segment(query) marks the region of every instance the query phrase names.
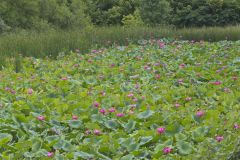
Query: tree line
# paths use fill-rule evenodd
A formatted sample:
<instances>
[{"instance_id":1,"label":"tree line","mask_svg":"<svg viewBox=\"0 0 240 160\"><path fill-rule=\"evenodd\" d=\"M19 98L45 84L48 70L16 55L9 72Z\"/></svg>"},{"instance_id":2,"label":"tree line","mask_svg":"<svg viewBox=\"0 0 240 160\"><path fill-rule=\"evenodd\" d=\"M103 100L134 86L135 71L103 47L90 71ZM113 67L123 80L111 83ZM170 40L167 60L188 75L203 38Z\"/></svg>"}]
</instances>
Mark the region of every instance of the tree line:
<instances>
[{"instance_id":1,"label":"tree line","mask_svg":"<svg viewBox=\"0 0 240 160\"><path fill-rule=\"evenodd\" d=\"M123 25L127 26L142 25L154 26L163 25L169 25L177 27L191 27L214 26L218 26L235 25L240 23L240 0L0 0L0 32L16 29L27 29L44 30L52 28L68 29L77 28L83 28L90 25L103 26Z\"/></svg>"}]
</instances>

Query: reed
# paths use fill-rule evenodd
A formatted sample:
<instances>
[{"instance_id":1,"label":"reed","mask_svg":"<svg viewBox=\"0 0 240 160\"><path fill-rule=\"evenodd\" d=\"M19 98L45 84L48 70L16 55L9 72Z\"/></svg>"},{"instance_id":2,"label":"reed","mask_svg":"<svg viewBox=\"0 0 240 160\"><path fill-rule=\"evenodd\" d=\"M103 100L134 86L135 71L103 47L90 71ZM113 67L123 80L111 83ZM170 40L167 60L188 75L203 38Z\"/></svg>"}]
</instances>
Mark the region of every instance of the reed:
<instances>
[{"instance_id":1,"label":"reed","mask_svg":"<svg viewBox=\"0 0 240 160\"><path fill-rule=\"evenodd\" d=\"M85 53L94 46L104 46L109 45L109 42L114 43L121 45L124 45L130 41L131 43L135 43L139 40L153 38L157 39L162 38L168 38L181 40L197 40L214 41L229 40L233 41L240 40L240 26L218 27L190 28L186 28L178 29L171 27L132 27L128 28L117 26L111 27L100 27L66 31L60 30L49 30L41 33L34 31L22 31L13 33L1 34L0 37L0 66L6 66L6 58L15 58L18 53L25 57L28 56L32 56L38 58L46 57L46 56L54 58L61 52L67 52L73 50L78 49L82 52Z\"/></svg>"}]
</instances>

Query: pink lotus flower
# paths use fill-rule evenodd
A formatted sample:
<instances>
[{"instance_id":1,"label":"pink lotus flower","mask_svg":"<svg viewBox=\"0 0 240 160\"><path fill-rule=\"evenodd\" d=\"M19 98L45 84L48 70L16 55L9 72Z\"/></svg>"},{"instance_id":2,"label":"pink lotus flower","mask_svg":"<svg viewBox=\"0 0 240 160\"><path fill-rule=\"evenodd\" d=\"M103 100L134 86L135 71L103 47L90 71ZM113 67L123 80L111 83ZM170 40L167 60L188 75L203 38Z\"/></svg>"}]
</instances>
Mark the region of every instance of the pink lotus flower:
<instances>
[{"instance_id":1,"label":"pink lotus flower","mask_svg":"<svg viewBox=\"0 0 240 160\"><path fill-rule=\"evenodd\" d=\"M89 58L88 62L91 63L94 61L90 59Z\"/></svg>"},{"instance_id":2,"label":"pink lotus flower","mask_svg":"<svg viewBox=\"0 0 240 160\"><path fill-rule=\"evenodd\" d=\"M140 85L139 84L135 84L135 88L138 89L140 88Z\"/></svg>"},{"instance_id":3,"label":"pink lotus flower","mask_svg":"<svg viewBox=\"0 0 240 160\"><path fill-rule=\"evenodd\" d=\"M79 68L79 64L74 64L73 67L77 68L78 66Z\"/></svg>"},{"instance_id":4,"label":"pink lotus flower","mask_svg":"<svg viewBox=\"0 0 240 160\"><path fill-rule=\"evenodd\" d=\"M146 65L144 67L145 70L151 70L151 67L150 67Z\"/></svg>"},{"instance_id":5,"label":"pink lotus flower","mask_svg":"<svg viewBox=\"0 0 240 160\"><path fill-rule=\"evenodd\" d=\"M115 64L113 63L109 66L111 67L115 67Z\"/></svg>"},{"instance_id":6,"label":"pink lotus flower","mask_svg":"<svg viewBox=\"0 0 240 160\"><path fill-rule=\"evenodd\" d=\"M101 133L101 131L97 129L94 129L94 134L96 135L100 135Z\"/></svg>"},{"instance_id":7,"label":"pink lotus flower","mask_svg":"<svg viewBox=\"0 0 240 160\"><path fill-rule=\"evenodd\" d=\"M240 127L238 124L234 124L234 129L239 129Z\"/></svg>"},{"instance_id":8,"label":"pink lotus flower","mask_svg":"<svg viewBox=\"0 0 240 160\"><path fill-rule=\"evenodd\" d=\"M163 150L163 152L166 154L170 154L168 153L172 152L172 149L169 147L165 147Z\"/></svg>"},{"instance_id":9,"label":"pink lotus flower","mask_svg":"<svg viewBox=\"0 0 240 160\"><path fill-rule=\"evenodd\" d=\"M110 113L116 112L115 111L115 107L114 109L113 107L108 110Z\"/></svg>"},{"instance_id":10,"label":"pink lotus flower","mask_svg":"<svg viewBox=\"0 0 240 160\"><path fill-rule=\"evenodd\" d=\"M7 87L5 87L5 91L11 91L11 88Z\"/></svg>"},{"instance_id":11,"label":"pink lotus flower","mask_svg":"<svg viewBox=\"0 0 240 160\"><path fill-rule=\"evenodd\" d=\"M10 92L12 94L16 94L16 91L11 89Z\"/></svg>"},{"instance_id":12,"label":"pink lotus flower","mask_svg":"<svg viewBox=\"0 0 240 160\"><path fill-rule=\"evenodd\" d=\"M100 103L96 102L94 102L93 105L97 108L101 107L100 106Z\"/></svg>"},{"instance_id":13,"label":"pink lotus flower","mask_svg":"<svg viewBox=\"0 0 240 160\"><path fill-rule=\"evenodd\" d=\"M124 113L117 113L116 116L119 117L119 118L124 116Z\"/></svg>"},{"instance_id":14,"label":"pink lotus flower","mask_svg":"<svg viewBox=\"0 0 240 160\"><path fill-rule=\"evenodd\" d=\"M235 82L238 78L237 76L233 76L232 78Z\"/></svg>"},{"instance_id":15,"label":"pink lotus flower","mask_svg":"<svg viewBox=\"0 0 240 160\"><path fill-rule=\"evenodd\" d=\"M134 96L134 94L132 93L131 93L126 96L130 98Z\"/></svg>"},{"instance_id":16,"label":"pink lotus flower","mask_svg":"<svg viewBox=\"0 0 240 160\"><path fill-rule=\"evenodd\" d=\"M156 77L156 79L160 79L162 77L158 74L154 77Z\"/></svg>"},{"instance_id":17,"label":"pink lotus flower","mask_svg":"<svg viewBox=\"0 0 240 160\"><path fill-rule=\"evenodd\" d=\"M54 155L54 153L52 152L48 152L47 155L47 157L53 157Z\"/></svg>"},{"instance_id":18,"label":"pink lotus flower","mask_svg":"<svg viewBox=\"0 0 240 160\"><path fill-rule=\"evenodd\" d=\"M33 94L33 89L31 88L30 87L27 91L27 92L29 95Z\"/></svg>"},{"instance_id":19,"label":"pink lotus flower","mask_svg":"<svg viewBox=\"0 0 240 160\"><path fill-rule=\"evenodd\" d=\"M40 121L44 121L45 119L45 117L41 115L36 118Z\"/></svg>"},{"instance_id":20,"label":"pink lotus flower","mask_svg":"<svg viewBox=\"0 0 240 160\"><path fill-rule=\"evenodd\" d=\"M224 92L229 93L231 90L228 88L224 88Z\"/></svg>"},{"instance_id":21,"label":"pink lotus flower","mask_svg":"<svg viewBox=\"0 0 240 160\"><path fill-rule=\"evenodd\" d=\"M78 120L78 116L74 115L72 116L72 120Z\"/></svg>"},{"instance_id":22,"label":"pink lotus flower","mask_svg":"<svg viewBox=\"0 0 240 160\"><path fill-rule=\"evenodd\" d=\"M68 77L62 77L61 79L65 81L68 80Z\"/></svg>"},{"instance_id":23,"label":"pink lotus flower","mask_svg":"<svg viewBox=\"0 0 240 160\"><path fill-rule=\"evenodd\" d=\"M197 117L201 117L205 114L204 111L197 111L196 115Z\"/></svg>"},{"instance_id":24,"label":"pink lotus flower","mask_svg":"<svg viewBox=\"0 0 240 160\"><path fill-rule=\"evenodd\" d=\"M136 102L139 100L136 98L134 98L133 101Z\"/></svg>"},{"instance_id":25,"label":"pink lotus flower","mask_svg":"<svg viewBox=\"0 0 240 160\"><path fill-rule=\"evenodd\" d=\"M160 43L159 41L159 48L162 49L165 47L165 43L161 41Z\"/></svg>"},{"instance_id":26,"label":"pink lotus flower","mask_svg":"<svg viewBox=\"0 0 240 160\"><path fill-rule=\"evenodd\" d=\"M183 79L179 79L178 82L179 84L183 84L184 80Z\"/></svg>"},{"instance_id":27,"label":"pink lotus flower","mask_svg":"<svg viewBox=\"0 0 240 160\"><path fill-rule=\"evenodd\" d=\"M92 50L92 53L97 53L99 51L95 50Z\"/></svg>"},{"instance_id":28,"label":"pink lotus flower","mask_svg":"<svg viewBox=\"0 0 240 160\"><path fill-rule=\"evenodd\" d=\"M217 85L221 85L223 83L219 81L214 81L216 82L212 82L212 84Z\"/></svg>"},{"instance_id":29,"label":"pink lotus flower","mask_svg":"<svg viewBox=\"0 0 240 160\"><path fill-rule=\"evenodd\" d=\"M91 132L88 128L85 132L86 136L87 135L91 134Z\"/></svg>"},{"instance_id":30,"label":"pink lotus flower","mask_svg":"<svg viewBox=\"0 0 240 160\"><path fill-rule=\"evenodd\" d=\"M103 91L99 93L102 95L100 96L105 96L106 94L107 93Z\"/></svg>"},{"instance_id":31,"label":"pink lotus flower","mask_svg":"<svg viewBox=\"0 0 240 160\"><path fill-rule=\"evenodd\" d=\"M217 136L216 138L217 142L220 142L225 139L224 138L223 136Z\"/></svg>"},{"instance_id":32,"label":"pink lotus flower","mask_svg":"<svg viewBox=\"0 0 240 160\"><path fill-rule=\"evenodd\" d=\"M106 112L106 110L102 108L102 110L101 108L99 112L103 114L107 113Z\"/></svg>"},{"instance_id":33,"label":"pink lotus flower","mask_svg":"<svg viewBox=\"0 0 240 160\"><path fill-rule=\"evenodd\" d=\"M185 68L187 66L183 63L179 65L179 68Z\"/></svg>"},{"instance_id":34,"label":"pink lotus flower","mask_svg":"<svg viewBox=\"0 0 240 160\"><path fill-rule=\"evenodd\" d=\"M180 108L178 107L182 106L178 103L176 103L175 106L176 108Z\"/></svg>"},{"instance_id":35,"label":"pink lotus flower","mask_svg":"<svg viewBox=\"0 0 240 160\"><path fill-rule=\"evenodd\" d=\"M193 99L190 97L185 98L186 101L191 101Z\"/></svg>"},{"instance_id":36,"label":"pink lotus flower","mask_svg":"<svg viewBox=\"0 0 240 160\"><path fill-rule=\"evenodd\" d=\"M159 127L161 128L157 128L157 132L160 134L163 134L165 132L165 128L163 127Z\"/></svg>"}]
</instances>

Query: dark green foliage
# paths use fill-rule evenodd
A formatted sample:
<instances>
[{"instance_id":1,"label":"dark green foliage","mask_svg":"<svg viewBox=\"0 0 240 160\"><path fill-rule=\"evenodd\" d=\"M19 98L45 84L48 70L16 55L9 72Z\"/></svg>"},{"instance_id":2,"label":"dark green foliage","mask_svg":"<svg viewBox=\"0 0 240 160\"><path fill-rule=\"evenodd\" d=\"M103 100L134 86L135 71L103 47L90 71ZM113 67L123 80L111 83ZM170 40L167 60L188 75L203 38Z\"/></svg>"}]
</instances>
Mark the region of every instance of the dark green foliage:
<instances>
[{"instance_id":1,"label":"dark green foliage","mask_svg":"<svg viewBox=\"0 0 240 160\"><path fill-rule=\"evenodd\" d=\"M174 25L183 27L184 26L216 26L235 25L240 23L240 1L236 0L191 0L193 1L185 0L173 0L171 3L171 7L173 8L172 13L172 22Z\"/></svg>"},{"instance_id":2,"label":"dark green foliage","mask_svg":"<svg viewBox=\"0 0 240 160\"><path fill-rule=\"evenodd\" d=\"M37 20L39 14L38 1L39 0L2 0L0 3L0 15L7 25L14 27L27 28L31 28L32 24Z\"/></svg>"},{"instance_id":3,"label":"dark green foliage","mask_svg":"<svg viewBox=\"0 0 240 160\"><path fill-rule=\"evenodd\" d=\"M5 21L0 18L0 33L7 31L11 28L7 25L5 24L7 23L3 22Z\"/></svg>"},{"instance_id":4,"label":"dark green foliage","mask_svg":"<svg viewBox=\"0 0 240 160\"><path fill-rule=\"evenodd\" d=\"M44 30L48 29L50 27L65 29L76 27L81 28L84 26L89 24L87 18L84 13L85 7L84 3L80 0L23 0L2 0L0 3L0 17L4 20L5 24L13 28L31 29Z\"/></svg>"},{"instance_id":5,"label":"dark green foliage","mask_svg":"<svg viewBox=\"0 0 240 160\"><path fill-rule=\"evenodd\" d=\"M169 2L165 0L140 0L140 10L141 16L143 20L146 24L154 25L161 24L168 24L168 17L169 19L171 9L170 6Z\"/></svg>"},{"instance_id":6,"label":"dark green foliage","mask_svg":"<svg viewBox=\"0 0 240 160\"><path fill-rule=\"evenodd\" d=\"M92 24L100 26L113 25L125 25L127 20L127 25L132 24L135 26L134 22L143 22L147 25L153 26L156 25L174 25L177 27L187 27L218 26L235 25L240 23L240 0L16 0L0 0L0 32L8 31L11 29L24 29L47 30L51 28L66 29L79 28L83 28ZM137 13L141 16L140 20L137 16L133 15Z\"/></svg>"},{"instance_id":7,"label":"dark green foliage","mask_svg":"<svg viewBox=\"0 0 240 160\"><path fill-rule=\"evenodd\" d=\"M124 16L134 13L136 4L137 3L133 0L85 0L86 5L87 3L87 8L86 12L91 18L93 24L100 25L117 25L121 24L121 22Z\"/></svg>"}]
</instances>

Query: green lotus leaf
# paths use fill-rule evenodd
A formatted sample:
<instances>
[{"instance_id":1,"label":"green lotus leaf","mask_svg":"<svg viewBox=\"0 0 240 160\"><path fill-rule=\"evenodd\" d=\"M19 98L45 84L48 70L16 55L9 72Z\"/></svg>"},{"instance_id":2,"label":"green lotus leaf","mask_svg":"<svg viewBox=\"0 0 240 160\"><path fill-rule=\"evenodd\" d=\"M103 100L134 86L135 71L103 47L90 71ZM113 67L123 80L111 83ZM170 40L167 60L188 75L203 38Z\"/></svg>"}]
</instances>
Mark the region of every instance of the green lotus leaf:
<instances>
[{"instance_id":1,"label":"green lotus leaf","mask_svg":"<svg viewBox=\"0 0 240 160\"><path fill-rule=\"evenodd\" d=\"M68 123L71 128L80 128L82 126L82 122L79 120L70 120Z\"/></svg>"},{"instance_id":2,"label":"green lotus leaf","mask_svg":"<svg viewBox=\"0 0 240 160\"><path fill-rule=\"evenodd\" d=\"M94 158L94 155L92 154L87 153L82 151L78 151L74 153L74 155L75 159L82 158L87 160L90 159Z\"/></svg>"},{"instance_id":3,"label":"green lotus leaf","mask_svg":"<svg viewBox=\"0 0 240 160\"><path fill-rule=\"evenodd\" d=\"M140 140L140 144L141 146L146 144L152 140L154 138L152 136L148 136L146 137L141 137Z\"/></svg>"},{"instance_id":4,"label":"green lotus leaf","mask_svg":"<svg viewBox=\"0 0 240 160\"><path fill-rule=\"evenodd\" d=\"M145 111L140 113L136 116L140 119L146 119L152 116L155 112L151 110L147 110Z\"/></svg>"},{"instance_id":5,"label":"green lotus leaf","mask_svg":"<svg viewBox=\"0 0 240 160\"><path fill-rule=\"evenodd\" d=\"M183 141L178 141L176 145L178 150L180 154L187 155L192 153L193 149L192 145L190 143Z\"/></svg>"},{"instance_id":6,"label":"green lotus leaf","mask_svg":"<svg viewBox=\"0 0 240 160\"><path fill-rule=\"evenodd\" d=\"M119 125L118 124L115 120L107 120L109 121L105 122L105 126L110 129L115 130L117 129Z\"/></svg>"},{"instance_id":7,"label":"green lotus leaf","mask_svg":"<svg viewBox=\"0 0 240 160\"><path fill-rule=\"evenodd\" d=\"M121 157L121 159L119 160L131 160L135 157L131 154L128 154L128 155Z\"/></svg>"},{"instance_id":8,"label":"green lotus leaf","mask_svg":"<svg viewBox=\"0 0 240 160\"><path fill-rule=\"evenodd\" d=\"M127 124L126 123L124 127L126 132L130 132L135 129L136 123L136 121L130 120L129 120Z\"/></svg>"}]
</instances>

